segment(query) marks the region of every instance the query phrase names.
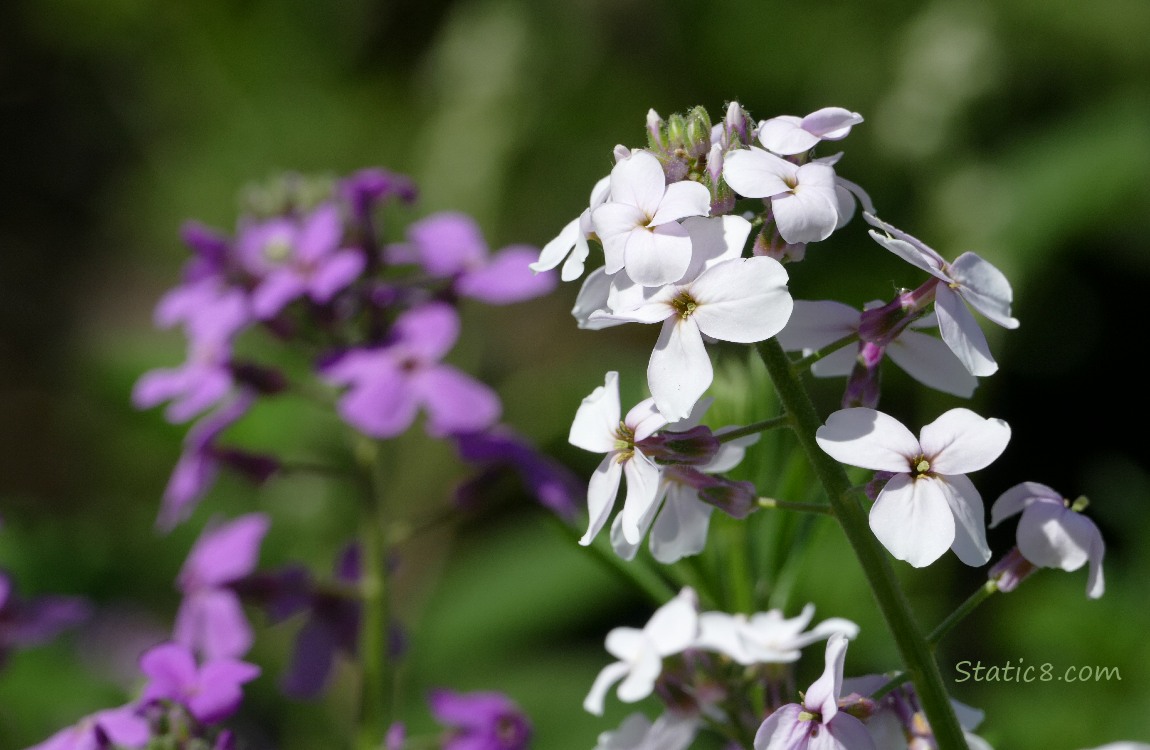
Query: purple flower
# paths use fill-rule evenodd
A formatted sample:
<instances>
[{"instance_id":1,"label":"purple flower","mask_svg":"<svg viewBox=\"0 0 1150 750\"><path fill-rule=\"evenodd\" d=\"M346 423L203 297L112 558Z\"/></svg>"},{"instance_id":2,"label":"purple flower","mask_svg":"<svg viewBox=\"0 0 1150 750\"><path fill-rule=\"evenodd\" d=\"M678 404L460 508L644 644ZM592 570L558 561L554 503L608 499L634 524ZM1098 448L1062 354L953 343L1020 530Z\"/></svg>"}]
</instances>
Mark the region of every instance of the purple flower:
<instances>
[{"instance_id":1,"label":"purple flower","mask_svg":"<svg viewBox=\"0 0 1150 750\"><path fill-rule=\"evenodd\" d=\"M510 246L490 256L488 248L474 219L462 213L443 212L434 214L408 227L410 245L391 248L390 253L396 260L419 263L428 273L437 278L454 278L454 290L461 295L495 305L509 304L544 295L555 287L557 280L554 273L535 273L528 266L536 260L539 254L538 248L525 245Z\"/></svg>"},{"instance_id":2,"label":"purple flower","mask_svg":"<svg viewBox=\"0 0 1150 750\"><path fill-rule=\"evenodd\" d=\"M205 724L218 723L235 713L242 701L241 685L254 679L261 673L256 665L227 658L209 660L198 666L191 651L183 645L168 642L154 647L141 656L140 669L149 679L142 696L143 701L167 700L184 706L193 718Z\"/></svg>"},{"instance_id":3,"label":"purple flower","mask_svg":"<svg viewBox=\"0 0 1150 750\"><path fill-rule=\"evenodd\" d=\"M378 168L367 168L354 173L342 181L337 188L338 193L349 205L353 215L359 222L368 223L373 209L377 204L390 198L395 197L406 203L413 203L417 195L416 187L409 177L388 172Z\"/></svg>"},{"instance_id":4,"label":"purple flower","mask_svg":"<svg viewBox=\"0 0 1150 750\"><path fill-rule=\"evenodd\" d=\"M383 348L350 350L337 360L323 368L322 374L332 384L350 386L338 402L338 410L345 421L370 436L380 438L396 437L410 427L421 407L428 413L427 432L438 437L486 429L498 419L501 409L498 397L489 387L456 369L439 361L453 346L459 334L459 320L454 310L445 303L430 303L406 312L395 322L393 342Z\"/></svg>"},{"instance_id":5,"label":"purple flower","mask_svg":"<svg viewBox=\"0 0 1150 750\"><path fill-rule=\"evenodd\" d=\"M208 278L223 278L231 255L231 249L228 237L198 222L190 221L181 226L180 237L192 252L193 256L185 265L182 274L185 282L189 284Z\"/></svg>"},{"instance_id":6,"label":"purple flower","mask_svg":"<svg viewBox=\"0 0 1150 750\"><path fill-rule=\"evenodd\" d=\"M252 642L252 633L237 595L230 585L252 572L258 561L259 546L270 525L269 519L264 514L248 514L204 532L194 545L179 575L178 585L184 597L176 617L174 640L179 644L197 651L210 660L240 657L248 651Z\"/></svg>"},{"instance_id":7,"label":"purple flower","mask_svg":"<svg viewBox=\"0 0 1150 750\"><path fill-rule=\"evenodd\" d=\"M443 750L522 750L528 746L532 731L528 720L515 703L501 693L489 692L457 693L443 688L431 691L429 702L433 714L440 723L450 728L450 734L442 746Z\"/></svg>"},{"instance_id":8,"label":"purple flower","mask_svg":"<svg viewBox=\"0 0 1150 750\"><path fill-rule=\"evenodd\" d=\"M16 648L37 645L53 639L61 632L87 620L91 613L91 606L84 600L77 597L49 595L26 599L18 597L11 576L0 570L0 667L2 667L8 653Z\"/></svg>"},{"instance_id":9,"label":"purple flower","mask_svg":"<svg viewBox=\"0 0 1150 750\"><path fill-rule=\"evenodd\" d=\"M488 431L457 435L457 445L460 455L464 460L483 466L483 472L456 488L456 501L461 507L472 504L484 485L499 474L510 470L516 472L529 492L542 504L564 519L572 519L585 500L586 490L580 480L564 466L537 451L528 441L505 428L498 427Z\"/></svg>"},{"instance_id":10,"label":"purple flower","mask_svg":"<svg viewBox=\"0 0 1150 750\"><path fill-rule=\"evenodd\" d=\"M240 259L244 266L260 279L252 292L252 310L259 319L271 319L291 302L306 295L319 304L326 303L355 280L365 268L365 255L359 249L340 249L343 225L337 205L327 202L300 219L278 218L246 227L238 238Z\"/></svg>"},{"instance_id":11,"label":"purple flower","mask_svg":"<svg viewBox=\"0 0 1150 750\"><path fill-rule=\"evenodd\" d=\"M250 393L239 393L193 425L184 438L184 450L174 469L163 495L163 504L158 522L160 529L170 530L189 516L198 502L214 483L222 464L237 469L257 483L267 480L278 468L278 463L270 457L247 454L237 450L220 448L215 442L223 432L247 413L254 400Z\"/></svg>"},{"instance_id":12,"label":"purple flower","mask_svg":"<svg viewBox=\"0 0 1150 750\"><path fill-rule=\"evenodd\" d=\"M106 750L113 742L116 747L141 748L147 744L150 737L148 722L137 713L137 706L133 704L118 708L103 710L86 717L72 726L58 732L51 737L27 750Z\"/></svg>"}]
</instances>

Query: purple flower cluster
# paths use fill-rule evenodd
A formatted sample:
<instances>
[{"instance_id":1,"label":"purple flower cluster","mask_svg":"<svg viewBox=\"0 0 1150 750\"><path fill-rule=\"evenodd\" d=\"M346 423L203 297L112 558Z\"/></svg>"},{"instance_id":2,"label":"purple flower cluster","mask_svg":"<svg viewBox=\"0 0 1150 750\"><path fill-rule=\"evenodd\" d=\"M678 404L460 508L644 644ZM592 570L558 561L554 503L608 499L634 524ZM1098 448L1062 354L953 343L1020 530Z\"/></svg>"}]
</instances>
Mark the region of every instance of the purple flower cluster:
<instances>
[{"instance_id":1,"label":"purple flower cluster","mask_svg":"<svg viewBox=\"0 0 1150 750\"><path fill-rule=\"evenodd\" d=\"M372 438L392 438L406 432L423 413L427 432L436 437L480 434L496 425L503 409L494 389L444 362L462 333L458 307L464 298L500 306L547 294L558 282L553 272L535 273L527 267L539 250L519 244L491 253L475 221L461 213L437 213L413 223L393 243L385 241L378 210L387 202L413 203L416 193L410 179L378 169L366 169L320 189L294 176L258 197L259 208L241 216L233 236L190 222L181 233L192 254L179 285L163 296L154 313L158 327L182 329L187 341L187 358L181 365L150 371L137 381L131 398L139 409L167 403L165 418L177 424L199 419L188 432L181 457L165 492L159 525L167 530L187 518L224 468L259 483L282 469L277 458L221 445L222 434L244 417L258 400L291 389L337 388L339 416L351 427ZM302 369L249 361L240 348L257 330L308 356ZM517 462L533 488L540 486L549 507L568 507L556 495L554 483L537 477L533 450L524 443L525 459Z\"/></svg>"}]
</instances>

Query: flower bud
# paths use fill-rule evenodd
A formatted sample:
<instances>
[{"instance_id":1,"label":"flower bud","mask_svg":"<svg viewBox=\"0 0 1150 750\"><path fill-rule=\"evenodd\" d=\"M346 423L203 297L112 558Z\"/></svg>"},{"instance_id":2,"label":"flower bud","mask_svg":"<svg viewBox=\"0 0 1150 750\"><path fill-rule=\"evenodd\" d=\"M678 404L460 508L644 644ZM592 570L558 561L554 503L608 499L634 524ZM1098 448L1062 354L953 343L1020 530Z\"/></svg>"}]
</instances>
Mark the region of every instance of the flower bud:
<instances>
[{"instance_id":1,"label":"flower bud","mask_svg":"<svg viewBox=\"0 0 1150 750\"><path fill-rule=\"evenodd\" d=\"M711 145L711 133L712 127L710 118L705 108L701 106L697 106L688 113L686 123L686 150L689 157L693 159L699 159L706 155Z\"/></svg>"},{"instance_id":2,"label":"flower bud","mask_svg":"<svg viewBox=\"0 0 1150 750\"><path fill-rule=\"evenodd\" d=\"M705 464L711 461L720 447L720 443L707 426L699 426L684 432L662 432L639 441L636 445L647 456L660 464L669 465L689 465L696 466Z\"/></svg>"},{"instance_id":3,"label":"flower bud","mask_svg":"<svg viewBox=\"0 0 1150 750\"><path fill-rule=\"evenodd\" d=\"M656 153L665 153L667 150L667 140L664 134L664 121L653 108L648 110L646 123L647 127L649 148Z\"/></svg>"},{"instance_id":4,"label":"flower bud","mask_svg":"<svg viewBox=\"0 0 1150 750\"><path fill-rule=\"evenodd\" d=\"M750 126L750 118L738 102L733 101L728 106L723 125L726 135L728 148L736 144L749 145L751 141Z\"/></svg>"},{"instance_id":5,"label":"flower bud","mask_svg":"<svg viewBox=\"0 0 1150 750\"><path fill-rule=\"evenodd\" d=\"M993 566L988 573L988 578L997 582L998 590L1002 592L1011 592L1024 580L1036 570L1036 566L1024 558L1018 547L1013 547L1005 557Z\"/></svg>"}]
</instances>

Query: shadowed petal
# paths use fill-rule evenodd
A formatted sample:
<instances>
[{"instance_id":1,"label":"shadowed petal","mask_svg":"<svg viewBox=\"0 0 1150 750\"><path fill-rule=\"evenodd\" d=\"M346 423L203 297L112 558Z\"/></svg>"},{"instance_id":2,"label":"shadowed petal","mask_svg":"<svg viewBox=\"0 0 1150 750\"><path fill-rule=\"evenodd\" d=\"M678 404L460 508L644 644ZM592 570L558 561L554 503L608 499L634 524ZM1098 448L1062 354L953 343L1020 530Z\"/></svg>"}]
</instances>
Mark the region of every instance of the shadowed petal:
<instances>
[{"instance_id":1,"label":"shadowed petal","mask_svg":"<svg viewBox=\"0 0 1150 750\"><path fill-rule=\"evenodd\" d=\"M699 329L692 319L684 320L676 316L668 319L664 324L657 343L652 353L647 371L649 388L659 409L670 422L689 416L695 404L706 391L713 379L713 369Z\"/></svg>"},{"instance_id":2,"label":"shadowed petal","mask_svg":"<svg viewBox=\"0 0 1150 750\"><path fill-rule=\"evenodd\" d=\"M897 420L884 413L868 408L859 407L836 411L829 416L825 425L816 430L816 439L820 447L830 456L843 463L877 471L906 472L909 467L909 460L921 451L919 442L910 431Z\"/></svg>"},{"instance_id":3,"label":"shadowed petal","mask_svg":"<svg viewBox=\"0 0 1150 750\"><path fill-rule=\"evenodd\" d=\"M893 556L916 567L923 567L935 561L951 547L955 538L955 519L943 490L936 480L926 478L915 480L908 474L897 474L887 484L871 509L869 518L871 530Z\"/></svg>"},{"instance_id":4,"label":"shadowed petal","mask_svg":"<svg viewBox=\"0 0 1150 750\"><path fill-rule=\"evenodd\" d=\"M982 330L957 293L945 285L940 284L936 288L935 311L943 340L959 359L971 374L977 376L986 376L994 374L998 368Z\"/></svg>"},{"instance_id":5,"label":"shadowed petal","mask_svg":"<svg viewBox=\"0 0 1150 750\"><path fill-rule=\"evenodd\" d=\"M969 473L986 467L1001 455L1010 439L1011 431L1009 425L1001 419L985 419L969 409L957 408L947 411L920 430L920 441L923 453L929 458L931 471L938 474L952 475Z\"/></svg>"},{"instance_id":6,"label":"shadowed petal","mask_svg":"<svg viewBox=\"0 0 1150 750\"><path fill-rule=\"evenodd\" d=\"M941 477L937 480L941 485L955 519L955 538L951 548L963 563L975 567L983 565L990 559L991 552L986 539L985 512L981 496L970 480L965 475L959 474L953 476Z\"/></svg>"}]
</instances>

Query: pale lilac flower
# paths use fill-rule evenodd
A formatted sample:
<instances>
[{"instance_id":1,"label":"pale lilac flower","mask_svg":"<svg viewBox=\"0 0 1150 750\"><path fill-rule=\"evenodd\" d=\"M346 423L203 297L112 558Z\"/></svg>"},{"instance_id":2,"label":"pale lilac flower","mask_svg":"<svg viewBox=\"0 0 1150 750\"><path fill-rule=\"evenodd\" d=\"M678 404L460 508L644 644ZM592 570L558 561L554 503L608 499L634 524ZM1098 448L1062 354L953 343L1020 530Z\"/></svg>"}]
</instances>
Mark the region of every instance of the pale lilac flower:
<instances>
[{"instance_id":1,"label":"pale lilac flower","mask_svg":"<svg viewBox=\"0 0 1150 750\"><path fill-rule=\"evenodd\" d=\"M619 660L601 670L583 704L587 712L602 716L605 694L618 681L617 695L623 702L636 702L650 695L662 670L662 659L679 653L690 647L696 638L699 629L696 594L691 588L684 588L675 598L658 609L642 629L623 627L612 629L606 639L606 649Z\"/></svg>"},{"instance_id":2,"label":"pale lilac flower","mask_svg":"<svg viewBox=\"0 0 1150 750\"><path fill-rule=\"evenodd\" d=\"M46 595L29 598L18 596L12 577L0 569L0 667L4 666L9 653L18 648L25 648L48 642L64 631L83 623L91 616L92 608L87 601L79 597L55 595Z\"/></svg>"},{"instance_id":3,"label":"pale lilac flower","mask_svg":"<svg viewBox=\"0 0 1150 750\"><path fill-rule=\"evenodd\" d=\"M835 460L862 468L893 473L870 510L870 526L875 535L895 557L919 568L931 564L950 547L966 565L983 565L990 557L984 529L984 506L980 495L966 474L986 467L1004 451L1010 436L1010 427L1001 419L985 419L968 409L951 409L923 428L918 439L902 424L885 413L862 407L836 411L815 434L819 446Z\"/></svg>"},{"instance_id":4,"label":"pale lilac flower","mask_svg":"<svg viewBox=\"0 0 1150 750\"><path fill-rule=\"evenodd\" d=\"M876 747L882 750L927 750L938 747L933 732L922 709L913 685L903 684L889 692L876 702L871 701L871 715L866 721L866 727ZM972 732L982 723L984 712L951 698L950 702L970 750L992 750L989 744ZM866 699L889 682L890 675L866 675L843 680L842 692Z\"/></svg>"},{"instance_id":5,"label":"pale lilac flower","mask_svg":"<svg viewBox=\"0 0 1150 750\"><path fill-rule=\"evenodd\" d=\"M860 362L868 371L867 375L877 378L877 368L883 357L888 357L916 380L934 389L966 398L971 396L978 383L953 353L939 338L919 332L936 324L933 315L915 320L885 346L863 341L856 345L848 345L814 363L810 371L817 377L851 376L853 381ZM777 337L784 350L809 352L820 349L852 333L858 333L862 314L853 307L834 301L810 301L796 300L790 320ZM873 407L874 403L858 404Z\"/></svg>"},{"instance_id":6,"label":"pale lilac flower","mask_svg":"<svg viewBox=\"0 0 1150 750\"><path fill-rule=\"evenodd\" d=\"M700 632L694 647L723 654L742 665L796 662L800 658L802 649L813 643L827 639L837 633L851 640L858 635L859 625L842 618L830 618L807 630L814 615L815 606L808 603L797 617L785 618L781 610L772 610L751 615L733 614L718 611L701 613L700 618Z\"/></svg>"},{"instance_id":7,"label":"pale lilac flower","mask_svg":"<svg viewBox=\"0 0 1150 750\"><path fill-rule=\"evenodd\" d=\"M278 218L245 229L238 240L240 259L260 278L251 293L252 312L260 319L271 319L293 301L306 295L318 304L325 304L354 281L366 267L366 257L360 249L342 247L343 223L338 207L333 203L324 203L299 219Z\"/></svg>"},{"instance_id":8,"label":"pale lilac flower","mask_svg":"<svg viewBox=\"0 0 1150 750\"><path fill-rule=\"evenodd\" d=\"M581 402L569 433L569 443L589 451L606 454L591 479L587 491L589 526L579 543L588 546L604 525L613 508L622 476L626 474L628 489L621 520L624 537L636 545L641 539L639 523L656 499L660 478L660 468L636 445L668 423L656 409L652 398L638 403L622 420L618 384L618 372L612 371L606 374L604 385L597 388Z\"/></svg>"},{"instance_id":9,"label":"pale lilac flower","mask_svg":"<svg viewBox=\"0 0 1150 750\"><path fill-rule=\"evenodd\" d=\"M839 224L839 199L836 188L836 176L833 168L823 163L812 162L799 166L759 147L729 151L725 158L723 176L730 187L745 197L770 199L773 217L779 233L786 242L791 244L815 242L827 239Z\"/></svg>"},{"instance_id":10,"label":"pale lilac flower","mask_svg":"<svg viewBox=\"0 0 1150 750\"><path fill-rule=\"evenodd\" d=\"M863 213L866 221L884 232L870 230L871 237L881 245L905 260L935 277L935 309L942 338L973 376L992 375L999 368L991 354L984 334L966 305L972 307L994 323L1008 329L1018 328L1020 322L1011 316L1012 290L1008 280L997 268L974 253L965 252L949 263L937 252L914 237L880 220L868 213Z\"/></svg>"},{"instance_id":11,"label":"pale lilac flower","mask_svg":"<svg viewBox=\"0 0 1150 750\"><path fill-rule=\"evenodd\" d=\"M628 716L615 731L600 733L594 750L686 750L695 738L701 722L697 716L681 715L667 710L653 723L643 714L635 713Z\"/></svg>"},{"instance_id":12,"label":"pale lilac flower","mask_svg":"<svg viewBox=\"0 0 1150 750\"><path fill-rule=\"evenodd\" d=\"M759 439L760 435L751 435L721 444L710 459L696 466L674 464L664 465L656 498L639 522L640 537L649 535L649 545L653 558L664 564L671 564L685 557L699 554L705 546L711 515L716 506L701 499L694 473L720 474L731 470L742 461L747 447ZM634 559L640 544L628 542L623 532L623 518L621 514L616 517L611 529L611 543L616 554L627 560ZM673 440L676 433L684 433L697 427L711 404L712 399L703 399L696 407L688 419L667 425L665 437ZM731 427L719 430L715 434L720 435Z\"/></svg>"},{"instance_id":13,"label":"pale lilac flower","mask_svg":"<svg viewBox=\"0 0 1150 750\"><path fill-rule=\"evenodd\" d=\"M778 116L760 123L758 130L758 137L763 146L773 153L783 156L794 155L808 151L823 140L840 140L846 137L853 126L863 122L863 118L860 114L838 107L827 107L818 110L802 118L789 115Z\"/></svg>"},{"instance_id":14,"label":"pale lilac flower","mask_svg":"<svg viewBox=\"0 0 1150 750\"><path fill-rule=\"evenodd\" d=\"M141 672L149 679L140 698L143 702L166 700L183 706L195 720L207 724L215 724L229 717L237 711L243 698L241 686L259 676L260 670L257 666L229 658L209 659L199 666L192 651L184 645L169 642L151 648L141 656L140 664Z\"/></svg>"},{"instance_id":15,"label":"pale lilac flower","mask_svg":"<svg viewBox=\"0 0 1150 750\"><path fill-rule=\"evenodd\" d=\"M848 642L845 636L836 633L827 642L824 673L806 690L801 704L788 704L773 712L759 728L754 741L754 750L875 750L875 745L865 725L857 718L839 709L838 702L841 695L845 657Z\"/></svg>"},{"instance_id":16,"label":"pale lilac flower","mask_svg":"<svg viewBox=\"0 0 1150 750\"><path fill-rule=\"evenodd\" d=\"M406 739L406 727L404 723L397 721L390 725L385 736L384 750L403 750Z\"/></svg>"},{"instance_id":17,"label":"pale lilac flower","mask_svg":"<svg viewBox=\"0 0 1150 750\"><path fill-rule=\"evenodd\" d=\"M559 235L547 243L540 251L538 261L528 265L530 269L537 272L549 271L562 263L561 275L562 281L569 282L583 275L585 261L591 252L587 241L596 234L591 220L592 212L609 199L610 177L604 177L597 182L591 191L588 208L578 217L564 226Z\"/></svg>"},{"instance_id":18,"label":"pale lilac flower","mask_svg":"<svg viewBox=\"0 0 1150 750\"><path fill-rule=\"evenodd\" d=\"M483 692L461 693L443 689L432 690L428 700L432 713L438 722L448 727L450 731L442 746L443 750L526 750L531 740L532 728L527 718L515 703L499 692Z\"/></svg>"},{"instance_id":19,"label":"pale lilac flower","mask_svg":"<svg viewBox=\"0 0 1150 750\"><path fill-rule=\"evenodd\" d=\"M121 707L97 712L58 732L51 737L27 750L105 750L111 743L118 747L131 748L142 748L147 745L151 735L148 722L138 714L138 705L131 704Z\"/></svg>"},{"instance_id":20,"label":"pale lilac flower","mask_svg":"<svg viewBox=\"0 0 1150 750\"><path fill-rule=\"evenodd\" d=\"M349 206L351 214L356 220L370 230L373 209L381 202L394 197L408 204L415 200L417 193L415 185L408 177L378 168L365 168L354 173L341 181L337 187L338 194ZM372 242L374 238L366 237L366 242Z\"/></svg>"},{"instance_id":21,"label":"pale lilac flower","mask_svg":"<svg viewBox=\"0 0 1150 750\"><path fill-rule=\"evenodd\" d=\"M636 151L615 165L610 176L610 200L591 212L594 228L604 247L607 273L614 274L623 269L634 282L642 286L659 286L676 281L683 276L691 262L691 238L678 220L694 216L706 216L710 209L710 192L702 185L691 180L666 184L664 172L657 158L647 151Z\"/></svg>"},{"instance_id":22,"label":"pale lilac flower","mask_svg":"<svg viewBox=\"0 0 1150 750\"><path fill-rule=\"evenodd\" d=\"M179 575L178 585L184 597L176 617L174 640L209 659L238 658L250 649L253 637L239 598L230 585L251 573L257 565L260 545L270 526L267 515L253 513L204 531L194 545Z\"/></svg>"},{"instance_id":23,"label":"pale lilac flower","mask_svg":"<svg viewBox=\"0 0 1150 750\"><path fill-rule=\"evenodd\" d=\"M416 262L429 274L436 278L450 279L457 294L495 305L509 304L537 297L550 292L556 284L555 275L533 273L528 265L538 252L536 248L525 245L513 245L491 255L478 225L473 218L462 213L442 212L427 217L409 226L407 233L409 244L390 246L388 253L393 262Z\"/></svg>"},{"instance_id":24,"label":"pale lilac flower","mask_svg":"<svg viewBox=\"0 0 1150 750\"><path fill-rule=\"evenodd\" d=\"M1072 503L1050 487L1035 482L1025 482L1010 488L997 499L991 510L991 529L1010 515L1022 513L1017 530L1017 546L1023 557L1033 565L1074 571L1089 563L1087 594L1092 600L1101 597L1104 592L1104 579L1102 567L1105 545L1099 530L1093 521L1078 512L1084 501Z\"/></svg>"},{"instance_id":25,"label":"pale lilac flower","mask_svg":"<svg viewBox=\"0 0 1150 750\"><path fill-rule=\"evenodd\" d=\"M648 385L659 411L671 421L686 418L713 380L713 369L702 337L737 343L754 343L771 337L784 327L792 311L792 299L787 289L788 274L780 263L768 257L739 258L750 224L740 217L727 216L716 219L685 222L695 240L695 254L680 283L666 285L648 297L630 297L613 305L613 312L592 312L590 319L664 324L648 365Z\"/></svg>"},{"instance_id":26,"label":"pale lilac flower","mask_svg":"<svg viewBox=\"0 0 1150 750\"><path fill-rule=\"evenodd\" d=\"M486 429L498 419L501 409L499 398L489 387L451 366L439 362L453 346L459 334L460 322L454 309L445 303L433 302L404 312L396 321L391 342L382 348L350 350L321 370L322 376L331 384L349 386L338 402L338 411L346 422L368 435L379 438L395 437L410 428L421 408L427 412L427 432L437 437Z\"/></svg>"}]
</instances>

